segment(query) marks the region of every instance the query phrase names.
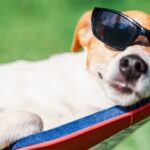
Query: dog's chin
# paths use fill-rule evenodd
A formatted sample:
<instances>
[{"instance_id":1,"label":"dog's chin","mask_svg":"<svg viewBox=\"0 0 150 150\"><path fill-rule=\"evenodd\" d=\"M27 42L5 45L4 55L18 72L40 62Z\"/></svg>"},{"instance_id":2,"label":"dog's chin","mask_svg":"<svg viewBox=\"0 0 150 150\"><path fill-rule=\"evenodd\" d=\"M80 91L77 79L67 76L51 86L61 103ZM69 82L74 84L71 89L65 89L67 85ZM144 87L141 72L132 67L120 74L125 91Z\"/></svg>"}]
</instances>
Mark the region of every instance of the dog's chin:
<instances>
[{"instance_id":1,"label":"dog's chin","mask_svg":"<svg viewBox=\"0 0 150 150\"><path fill-rule=\"evenodd\" d=\"M112 82L110 83L106 83L104 87L105 92L107 96L114 104L122 106L129 106L134 104L140 100L140 96L133 90L135 89L129 86L127 86L123 83L118 83Z\"/></svg>"}]
</instances>

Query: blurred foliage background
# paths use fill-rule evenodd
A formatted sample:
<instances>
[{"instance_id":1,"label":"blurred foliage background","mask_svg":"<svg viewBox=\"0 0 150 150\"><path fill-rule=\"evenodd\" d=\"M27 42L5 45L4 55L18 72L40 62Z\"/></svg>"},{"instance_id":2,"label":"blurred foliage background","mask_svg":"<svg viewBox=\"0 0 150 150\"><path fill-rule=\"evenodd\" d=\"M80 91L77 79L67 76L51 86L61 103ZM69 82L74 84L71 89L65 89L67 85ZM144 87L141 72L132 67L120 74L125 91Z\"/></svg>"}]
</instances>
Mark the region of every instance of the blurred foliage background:
<instances>
[{"instance_id":1,"label":"blurred foliage background","mask_svg":"<svg viewBox=\"0 0 150 150\"><path fill-rule=\"evenodd\" d=\"M36 60L46 58L52 54L67 51L71 50L70 49L72 38L76 24L81 15L86 11L91 9L95 6L104 7L115 9L120 11L138 9L150 13L150 0L0 0L0 63L8 62L20 59ZM150 141L149 143L150 135L150 122L144 126L132 135L118 145L114 150L150 150Z\"/></svg>"}]
</instances>

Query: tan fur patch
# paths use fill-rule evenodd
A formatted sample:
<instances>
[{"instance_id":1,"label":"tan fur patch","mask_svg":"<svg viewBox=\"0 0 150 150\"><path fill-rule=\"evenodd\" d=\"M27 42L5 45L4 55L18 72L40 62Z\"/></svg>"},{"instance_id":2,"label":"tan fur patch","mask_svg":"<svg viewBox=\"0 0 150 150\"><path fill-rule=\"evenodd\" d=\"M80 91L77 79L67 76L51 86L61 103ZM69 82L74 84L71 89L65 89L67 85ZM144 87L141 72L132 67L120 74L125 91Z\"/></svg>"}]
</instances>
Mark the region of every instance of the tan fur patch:
<instances>
[{"instance_id":1,"label":"tan fur patch","mask_svg":"<svg viewBox=\"0 0 150 150\"><path fill-rule=\"evenodd\" d=\"M120 53L120 51L116 51L116 50L110 47L105 45L94 37L93 32L92 34L91 24L90 19L91 21L91 11L88 11L82 16L78 23L75 31L74 38L72 46L72 51L74 52L78 51L79 48L82 47L86 48L87 52L87 67L89 68L91 60L99 63L104 63L106 64L113 59L116 55ZM141 11L125 11L123 13L137 21L140 24L144 27L148 29L150 29L150 15L147 14ZM145 38L141 37L139 37L136 39L138 43L138 40L141 38L147 42ZM145 47L145 50L149 52L150 52L150 47Z\"/></svg>"}]
</instances>

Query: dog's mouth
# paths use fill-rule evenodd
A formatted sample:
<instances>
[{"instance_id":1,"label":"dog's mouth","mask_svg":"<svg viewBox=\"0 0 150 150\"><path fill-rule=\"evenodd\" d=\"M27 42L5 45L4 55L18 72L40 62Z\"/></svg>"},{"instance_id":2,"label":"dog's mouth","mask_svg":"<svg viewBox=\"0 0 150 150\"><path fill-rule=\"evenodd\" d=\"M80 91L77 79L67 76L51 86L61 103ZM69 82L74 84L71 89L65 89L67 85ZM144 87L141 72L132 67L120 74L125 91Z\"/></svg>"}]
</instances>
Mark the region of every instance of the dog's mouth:
<instances>
[{"instance_id":1,"label":"dog's mouth","mask_svg":"<svg viewBox=\"0 0 150 150\"><path fill-rule=\"evenodd\" d=\"M110 87L114 89L116 91L122 94L129 94L133 93L133 89L132 85L128 84L130 83L123 82L113 81L109 83Z\"/></svg>"},{"instance_id":2,"label":"dog's mouth","mask_svg":"<svg viewBox=\"0 0 150 150\"><path fill-rule=\"evenodd\" d=\"M134 89L136 82L132 82L132 83L126 80L123 76L119 75L114 78L110 81L105 81L105 80L100 72L98 72L98 74L99 78L103 80L103 81L107 83L108 86L109 84L109 88L110 86L113 90L122 94L127 94L127 95L131 94L135 92Z\"/></svg>"}]
</instances>

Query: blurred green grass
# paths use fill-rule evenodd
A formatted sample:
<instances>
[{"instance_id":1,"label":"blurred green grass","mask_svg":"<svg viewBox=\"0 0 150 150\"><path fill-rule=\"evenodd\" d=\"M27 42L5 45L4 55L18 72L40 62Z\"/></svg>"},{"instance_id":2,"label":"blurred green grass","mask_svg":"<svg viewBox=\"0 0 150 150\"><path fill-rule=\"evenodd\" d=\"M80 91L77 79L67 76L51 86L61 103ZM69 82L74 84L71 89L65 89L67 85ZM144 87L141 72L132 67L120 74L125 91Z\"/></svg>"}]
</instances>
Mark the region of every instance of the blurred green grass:
<instances>
[{"instance_id":1,"label":"blurred green grass","mask_svg":"<svg viewBox=\"0 0 150 150\"><path fill-rule=\"evenodd\" d=\"M114 9L122 11L126 10L135 9L139 9L150 13L150 0L0 0L0 63L9 62L14 60L23 59L34 60L46 58L50 55L56 53L64 52L65 51L69 51L75 26L78 20L83 13L88 10L93 8L94 6L105 7ZM150 137L150 123L148 123L116 147L114 150L150 150L150 145L149 141Z\"/></svg>"}]
</instances>

